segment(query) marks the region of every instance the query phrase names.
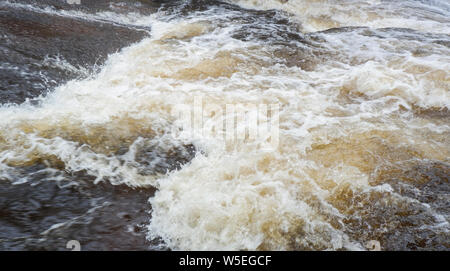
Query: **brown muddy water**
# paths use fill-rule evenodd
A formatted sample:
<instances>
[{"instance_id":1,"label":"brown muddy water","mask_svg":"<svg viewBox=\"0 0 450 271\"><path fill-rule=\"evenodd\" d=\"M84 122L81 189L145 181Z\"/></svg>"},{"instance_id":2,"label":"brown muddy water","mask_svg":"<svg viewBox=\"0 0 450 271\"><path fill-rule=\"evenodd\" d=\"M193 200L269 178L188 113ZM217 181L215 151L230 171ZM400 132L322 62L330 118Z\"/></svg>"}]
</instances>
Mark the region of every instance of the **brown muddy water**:
<instances>
[{"instance_id":1,"label":"brown muddy water","mask_svg":"<svg viewBox=\"0 0 450 271\"><path fill-rule=\"evenodd\" d=\"M57 0L1 0L0 10L0 250L66 250L68 240L78 240L83 250L364 250L375 239L383 250L450 250L450 5L444 0L363 1L359 0L248 0L211 1L191 0L81 1L80 5ZM219 114L202 114L203 122L219 128L210 133L197 133L184 118L171 113L181 105L226 107L239 104L278 105L278 142L269 149L260 147L270 138L228 142L222 135L223 119ZM227 112L224 118L232 118L236 129L245 128L245 111ZM180 130L190 136L174 136Z\"/></svg>"}]
</instances>

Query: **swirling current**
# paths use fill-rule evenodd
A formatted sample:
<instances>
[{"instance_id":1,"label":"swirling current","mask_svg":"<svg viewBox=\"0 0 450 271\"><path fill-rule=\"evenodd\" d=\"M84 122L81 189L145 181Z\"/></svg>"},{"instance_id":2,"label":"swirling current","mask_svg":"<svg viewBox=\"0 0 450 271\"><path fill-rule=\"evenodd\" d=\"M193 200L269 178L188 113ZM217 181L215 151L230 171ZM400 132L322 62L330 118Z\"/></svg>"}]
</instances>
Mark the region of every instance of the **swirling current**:
<instances>
[{"instance_id":1,"label":"swirling current","mask_svg":"<svg viewBox=\"0 0 450 271\"><path fill-rule=\"evenodd\" d=\"M450 250L450 4L445 0L229 0L225 1L179 0L166 1L136 0L61 1L57 0L1 0L0 9L0 250L65 250L68 240L79 240L83 250L366 250L373 241L379 242L381 250ZM266 113L274 129L261 136L252 137L247 125L252 111L257 119ZM200 112L201 124L213 129L200 133L190 116ZM244 138L227 138L230 126L238 134L243 131ZM253 128L260 130L268 125L258 120ZM177 115L173 112L182 108L193 109ZM245 110L229 110L243 105Z\"/></svg>"}]
</instances>

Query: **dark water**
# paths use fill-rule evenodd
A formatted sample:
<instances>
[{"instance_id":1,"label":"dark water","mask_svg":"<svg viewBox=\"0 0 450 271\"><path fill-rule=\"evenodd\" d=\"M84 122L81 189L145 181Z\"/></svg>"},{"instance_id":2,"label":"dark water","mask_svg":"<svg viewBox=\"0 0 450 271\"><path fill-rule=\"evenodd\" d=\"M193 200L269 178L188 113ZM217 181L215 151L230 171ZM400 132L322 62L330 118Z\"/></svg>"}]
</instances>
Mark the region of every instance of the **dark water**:
<instances>
[{"instance_id":1,"label":"dark water","mask_svg":"<svg viewBox=\"0 0 450 271\"><path fill-rule=\"evenodd\" d=\"M94 185L90 176L82 173L66 175L66 184L73 180L77 182L76 186L60 184L56 182L39 182L43 176L38 172L47 166L41 164L20 168L23 175L32 176L33 182L15 185L5 180L0 181L0 250L66 250L68 240L79 240L85 250L149 250L152 244L146 240L144 228L150 216L147 201L155 189L135 189L124 186L115 186L105 183ZM51 91L54 87L76 78L82 78L93 72L104 63L108 55L149 35L149 28L134 28L110 22L91 22L85 20L45 14L24 9L17 9L1 6L0 11L0 34L2 38L0 58L1 67L0 78L0 102L18 104ZM14 1L39 7L51 7L57 10L79 10L90 13L111 10L111 4L116 1L83 1L82 5L70 5L61 1L25 1ZM157 1L133 1L139 4L139 12L151 13L161 6ZM45 60L51 58L66 61L78 69L65 69ZM138 9L130 2L125 8L119 8L119 12L128 12ZM53 225L59 223L67 223L62 226L43 234Z\"/></svg>"},{"instance_id":2,"label":"dark water","mask_svg":"<svg viewBox=\"0 0 450 271\"><path fill-rule=\"evenodd\" d=\"M422 57L438 55L450 48L450 37L444 33L430 33L408 28L395 27L341 26L337 23L330 24L331 19L319 16L318 31L305 31L307 25L292 19L285 10L270 9L258 10L218 1L115 1L111 0L81 1L81 5L72 5L56 0L0 1L0 103L4 106L20 105L29 100L48 95L58 87L74 79L81 80L96 76L103 68L109 56L152 35L152 26L96 15L111 12L117 15L137 14L147 16L159 12L165 15L162 20L170 24L177 19L211 15L217 29L224 29L230 24L235 25L228 37L243 43L256 43L261 51L261 59L252 55L256 49L249 46L248 66L244 65L249 79L262 70L281 66L289 74L291 68L313 73L317 71L325 81L333 75L318 68L329 64L329 71L344 66L356 66L404 55ZM445 131L427 134L413 130L402 133L400 125L391 131L373 129L373 135L355 132L329 142L313 144L301 159L321 163L318 171L311 174L321 188L328 193L324 201L321 193L310 192L308 186L286 186L287 191L298 189L296 205L306 203L314 214L312 222L318 217L339 233L362 244L370 240L378 240L384 250L450 250L448 223L450 211L450 169L447 154L449 112L445 106L424 105L401 94L387 93L385 97L398 95L408 101L409 108L403 104L384 120L388 123L414 120L444 127ZM159 238L147 237L152 208L148 200L158 194L159 186L117 184L106 177L98 178L93 170L70 170L63 159L51 154L33 153L22 162L5 162L15 173L2 173L0 179L0 250L66 250L68 240L79 240L83 250L149 250L191 248L184 232L179 237L184 243L171 246ZM95 153L117 158L119 166L135 168L138 176L166 176L181 169L199 155L204 155L193 142L167 148L145 143L139 144L131 162L125 158L137 141L151 139L154 131L142 124L140 119L126 116L112 120L110 127L84 126L67 128L63 121L54 127L38 129L39 123L23 128L24 133L40 133L44 139L60 138L90 149ZM295 229L278 234L279 221L268 220L263 228L268 241L251 248L317 250L331 248L310 237L323 234L323 239L330 241L335 233L319 230L312 235L300 227L311 221L294 220ZM208 62L206 70L200 65L178 74L152 73L150 67L136 65L136 74L146 69L153 77L179 79L181 84L207 78L230 79L235 71L219 64L226 57L218 56L218 62ZM339 89L339 96L330 91L326 95L335 96L337 107L328 113L340 120L358 111L379 96L352 90L353 79L350 83L329 89ZM357 189L343 183L330 187L322 172L340 164L351 166L367 177L368 185ZM157 45L189 46L194 41L187 27L184 34L168 33L169 38L161 39ZM380 42L383 53L381 57L371 50L363 54L351 47L351 43L338 46L356 37L363 43ZM304 164L288 164L293 161L286 159L263 170L268 175L273 169L289 175ZM203 179L223 178L214 175L208 176L188 172L180 181L187 179L197 181L200 192ZM280 86L285 79L275 72L261 88L261 98L273 79ZM199 249L222 249L237 239L233 235L231 239ZM447 78L438 71L429 75L439 88ZM220 195L213 194L210 199L198 198L204 209ZM180 206L170 202L158 207L168 212ZM0 152L9 150L8 141L0 137ZM369 190L381 185L389 185L393 191ZM345 130L338 126L325 131L329 134L336 134ZM234 157L224 163L217 162L216 167L222 170ZM421 74L415 70L425 68L413 66L407 74ZM186 185L172 193L189 193ZM290 150L280 153L283 159L296 151ZM355 177L343 169L341 175L350 179ZM281 246L270 246L277 238L283 241ZM263 195L256 200L263 206L267 202ZM310 86L320 85L320 80L311 79ZM329 209L329 205L340 213L336 217ZM162 47L159 57L164 56L168 47ZM208 231L198 226L199 236ZM331 41L343 39L337 47ZM195 199L200 195L192 194L186 198ZM431 147L427 150L424 140L428 140ZM252 227L245 223L235 228ZM9 133L5 125L1 135ZM186 224L181 213L179 223ZM205 164L204 168L210 169L212 164ZM39 100L31 103L39 107ZM130 79L130 85L139 84ZM197 216L208 217L208 213ZM283 163L290 165L286 170Z\"/></svg>"},{"instance_id":3,"label":"dark water","mask_svg":"<svg viewBox=\"0 0 450 271\"><path fill-rule=\"evenodd\" d=\"M95 66L101 66L108 55L134 42L141 40L144 36L149 35L147 31L109 23L101 23L44 14L23 9L14 9L7 7L0 7L0 19L2 40L0 57L2 65L0 85L0 98L3 103L22 103L25 99L35 97L69 80L82 77L83 73L77 72L77 69L69 70L58 67L49 61L45 61L46 58L64 60L77 68L93 71ZM50 6L56 9L71 9L77 7L73 5L62 4L62 1L19 1L23 3L38 6ZM108 6L109 1L92 1L86 5L82 5L77 9L87 9L93 12Z\"/></svg>"}]
</instances>

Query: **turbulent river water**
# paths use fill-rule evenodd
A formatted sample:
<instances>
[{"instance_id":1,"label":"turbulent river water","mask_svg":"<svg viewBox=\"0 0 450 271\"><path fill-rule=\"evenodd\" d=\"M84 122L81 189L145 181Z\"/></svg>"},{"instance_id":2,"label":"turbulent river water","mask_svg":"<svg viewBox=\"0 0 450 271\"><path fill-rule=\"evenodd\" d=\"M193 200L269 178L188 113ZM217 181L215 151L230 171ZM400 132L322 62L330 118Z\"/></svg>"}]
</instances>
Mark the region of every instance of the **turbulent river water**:
<instances>
[{"instance_id":1,"label":"turbulent river water","mask_svg":"<svg viewBox=\"0 0 450 271\"><path fill-rule=\"evenodd\" d=\"M25 0L0 2L0 250L65 250L68 240L78 240L83 250L366 250L369 242L378 241L382 250L450 250L450 3L445 0L240 0L218 1L185 0L159 1L91 1ZM224 136L225 122L232 118L234 129L246 129L249 112L224 110L231 105L277 105L266 114L276 120L276 144L266 145L275 134L249 138L249 130L244 138L231 141ZM216 128L208 133L199 133L186 116L172 114L182 105L190 107L193 113L213 104L217 110L201 112L202 122ZM268 122L256 122L258 130Z\"/></svg>"}]
</instances>

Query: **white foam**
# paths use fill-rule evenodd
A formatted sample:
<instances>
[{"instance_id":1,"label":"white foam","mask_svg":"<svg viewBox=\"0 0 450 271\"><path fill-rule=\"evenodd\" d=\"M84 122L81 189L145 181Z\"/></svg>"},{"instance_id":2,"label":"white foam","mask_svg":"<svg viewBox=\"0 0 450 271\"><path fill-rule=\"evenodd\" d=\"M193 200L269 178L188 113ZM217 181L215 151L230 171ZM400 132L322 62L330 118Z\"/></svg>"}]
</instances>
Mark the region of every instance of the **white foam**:
<instances>
[{"instance_id":1,"label":"white foam","mask_svg":"<svg viewBox=\"0 0 450 271\"><path fill-rule=\"evenodd\" d=\"M251 8L263 10L275 9L284 11L294 16L294 19L301 23L304 27L304 31L311 32L325 30L329 28L355 26L364 26L377 28L392 27L408 28L426 32L450 34L450 30L449 11L440 9L441 13L436 13L434 5L423 4L413 1L382 1L378 0L374 1L350 0L339 1L329 0L290 0L286 1L274 0L231 0L227 2L235 3L247 8ZM449 6L446 3L435 1L433 4Z\"/></svg>"}]
</instances>

